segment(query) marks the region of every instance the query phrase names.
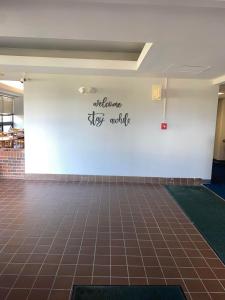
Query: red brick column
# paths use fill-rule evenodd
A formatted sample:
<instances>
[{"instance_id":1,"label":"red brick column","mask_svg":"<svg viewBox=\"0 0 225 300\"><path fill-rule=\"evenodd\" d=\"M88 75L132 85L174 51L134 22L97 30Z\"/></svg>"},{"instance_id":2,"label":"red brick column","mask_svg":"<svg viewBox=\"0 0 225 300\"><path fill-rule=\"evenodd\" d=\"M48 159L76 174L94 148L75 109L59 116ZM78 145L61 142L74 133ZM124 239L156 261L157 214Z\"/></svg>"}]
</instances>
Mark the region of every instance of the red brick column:
<instances>
[{"instance_id":1,"label":"red brick column","mask_svg":"<svg viewBox=\"0 0 225 300\"><path fill-rule=\"evenodd\" d=\"M25 171L24 166L24 149L16 149L4 148L0 148L0 178L1 178L24 179L24 175Z\"/></svg>"}]
</instances>

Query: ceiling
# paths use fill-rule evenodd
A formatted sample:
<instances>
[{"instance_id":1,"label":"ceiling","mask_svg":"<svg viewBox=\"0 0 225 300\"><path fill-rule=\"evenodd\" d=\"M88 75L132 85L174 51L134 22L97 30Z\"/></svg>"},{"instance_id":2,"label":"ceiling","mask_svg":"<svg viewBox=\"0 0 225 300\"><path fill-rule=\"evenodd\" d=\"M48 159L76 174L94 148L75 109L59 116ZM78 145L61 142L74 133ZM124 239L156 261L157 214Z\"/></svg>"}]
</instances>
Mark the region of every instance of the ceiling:
<instances>
[{"instance_id":1,"label":"ceiling","mask_svg":"<svg viewBox=\"0 0 225 300\"><path fill-rule=\"evenodd\" d=\"M181 0L62 0L64 1L58 0L40 0L35 3L35 2L32 3L28 0L1 0L2 5L3 4L10 5L14 5L14 4L19 2L19 4L24 3L32 5L39 5L40 3L51 4L61 4L63 7L65 3L82 4L86 3L91 4L112 4L141 5L147 5L145 6L152 5L168 6L172 5L174 6L197 7L225 7L225 0L187 0L189 1Z\"/></svg>"},{"instance_id":2,"label":"ceiling","mask_svg":"<svg viewBox=\"0 0 225 300\"><path fill-rule=\"evenodd\" d=\"M102 0L85 0L79 1L73 0L40 0L35 2L26 0L0 0L0 77L16 79L23 72L29 73L38 72L80 74L147 76L163 76L185 78L192 78L213 79L216 84L225 81L225 39L223 38L225 30L225 0ZM96 62L96 56L81 57L76 52L96 52L123 53L123 56L105 56L101 58L107 62L104 66ZM145 43L152 43L151 49L144 54L138 68L131 68L128 60L135 61L137 57L132 59L130 55L134 53L138 56ZM59 55L47 51L61 51ZM89 64L85 61L89 59ZM112 64L108 62L114 60Z\"/></svg>"},{"instance_id":3,"label":"ceiling","mask_svg":"<svg viewBox=\"0 0 225 300\"><path fill-rule=\"evenodd\" d=\"M145 43L124 42L104 41L75 40L67 39L39 38L0 37L0 55L35 57L46 57L83 59L114 60L136 61L140 55L145 44Z\"/></svg>"},{"instance_id":4,"label":"ceiling","mask_svg":"<svg viewBox=\"0 0 225 300\"><path fill-rule=\"evenodd\" d=\"M8 37L0 37L0 48L20 48L33 49L54 50L77 51L84 51L88 49L90 51L116 52L140 52L144 45L144 43L132 42L99 41L89 40L82 40L60 39L38 38Z\"/></svg>"}]
</instances>

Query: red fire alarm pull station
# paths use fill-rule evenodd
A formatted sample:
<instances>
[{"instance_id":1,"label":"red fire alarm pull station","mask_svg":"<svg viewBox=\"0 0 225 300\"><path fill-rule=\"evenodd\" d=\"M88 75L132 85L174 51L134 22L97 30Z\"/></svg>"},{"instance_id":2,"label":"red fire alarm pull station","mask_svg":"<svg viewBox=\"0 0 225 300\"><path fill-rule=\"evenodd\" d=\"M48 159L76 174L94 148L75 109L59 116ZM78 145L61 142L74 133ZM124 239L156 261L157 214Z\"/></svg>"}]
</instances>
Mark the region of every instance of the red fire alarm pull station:
<instances>
[{"instance_id":1,"label":"red fire alarm pull station","mask_svg":"<svg viewBox=\"0 0 225 300\"><path fill-rule=\"evenodd\" d=\"M168 126L167 122L163 122L162 124L161 122L161 128L162 130L166 130Z\"/></svg>"}]
</instances>

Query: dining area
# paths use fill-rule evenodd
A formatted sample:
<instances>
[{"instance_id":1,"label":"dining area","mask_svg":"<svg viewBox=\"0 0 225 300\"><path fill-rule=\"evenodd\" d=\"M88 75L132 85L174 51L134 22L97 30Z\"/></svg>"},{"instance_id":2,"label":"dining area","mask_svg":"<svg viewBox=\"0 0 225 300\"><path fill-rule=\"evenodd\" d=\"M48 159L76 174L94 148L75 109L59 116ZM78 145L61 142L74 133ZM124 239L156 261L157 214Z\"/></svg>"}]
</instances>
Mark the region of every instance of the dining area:
<instances>
[{"instance_id":1,"label":"dining area","mask_svg":"<svg viewBox=\"0 0 225 300\"><path fill-rule=\"evenodd\" d=\"M24 139L23 118L23 99L22 95L17 94L4 90L4 91L0 89L0 148L23 149L24 147Z\"/></svg>"},{"instance_id":2,"label":"dining area","mask_svg":"<svg viewBox=\"0 0 225 300\"><path fill-rule=\"evenodd\" d=\"M23 130L10 129L9 132L5 133L6 132L0 132L0 179L24 179L25 168L24 153L24 134Z\"/></svg>"},{"instance_id":3,"label":"dining area","mask_svg":"<svg viewBox=\"0 0 225 300\"><path fill-rule=\"evenodd\" d=\"M23 112L23 95L14 93L7 91L5 87L3 91L0 85L0 179L24 179L24 163L24 145Z\"/></svg>"},{"instance_id":4,"label":"dining area","mask_svg":"<svg viewBox=\"0 0 225 300\"><path fill-rule=\"evenodd\" d=\"M19 149L23 149L24 147L24 130L22 129L11 128L8 132L0 132L0 148L8 148Z\"/></svg>"}]
</instances>

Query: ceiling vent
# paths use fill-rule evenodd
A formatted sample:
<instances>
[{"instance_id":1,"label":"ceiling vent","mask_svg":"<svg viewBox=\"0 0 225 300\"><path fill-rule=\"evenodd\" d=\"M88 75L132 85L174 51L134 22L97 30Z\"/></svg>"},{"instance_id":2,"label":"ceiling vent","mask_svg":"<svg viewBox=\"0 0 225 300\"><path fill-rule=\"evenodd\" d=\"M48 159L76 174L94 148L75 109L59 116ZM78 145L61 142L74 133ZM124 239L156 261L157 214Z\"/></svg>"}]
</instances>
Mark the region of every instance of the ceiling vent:
<instances>
[{"instance_id":1,"label":"ceiling vent","mask_svg":"<svg viewBox=\"0 0 225 300\"><path fill-rule=\"evenodd\" d=\"M171 65L167 70L167 72L172 73L182 73L194 75L199 74L206 71L211 68L208 66L190 65L180 65L182 66Z\"/></svg>"}]
</instances>

